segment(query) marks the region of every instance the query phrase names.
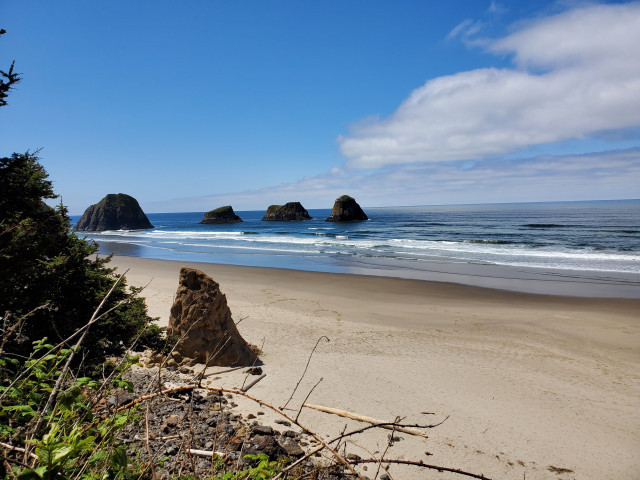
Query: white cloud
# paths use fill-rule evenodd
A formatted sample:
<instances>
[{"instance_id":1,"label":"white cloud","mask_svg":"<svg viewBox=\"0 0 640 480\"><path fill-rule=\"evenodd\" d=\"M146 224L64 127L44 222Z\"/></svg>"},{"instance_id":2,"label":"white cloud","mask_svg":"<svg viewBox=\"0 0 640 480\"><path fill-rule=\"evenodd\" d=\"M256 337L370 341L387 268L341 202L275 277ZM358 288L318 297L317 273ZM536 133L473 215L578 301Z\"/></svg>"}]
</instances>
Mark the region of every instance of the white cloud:
<instances>
[{"instance_id":1,"label":"white cloud","mask_svg":"<svg viewBox=\"0 0 640 480\"><path fill-rule=\"evenodd\" d=\"M144 202L147 211L206 211L221 205L231 204L237 210L253 210L266 209L269 204L299 201L307 208L331 208L334 199L343 194L353 195L363 206L414 205L569 200L640 198L640 149L627 150L578 155L553 156L549 155L517 160L489 160L479 161L470 166L461 161L457 162L395 166L372 174L365 174L361 171L345 170L312 177L306 177L296 182L255 190L186 199L177 199L166 202Z\"/></svg>"},{"instance_id":2,"label":"white cloud","mask_svg":"<svg viewBox=\"0 0 640 480\"><path fill-rule=\"evenodd\" d=\"M514 55L515 69L480 69L432 79L412 93L389 118L354 126L350 134L338 138L342 154L348 159L347 166L362 168L376 168L396 164L423 163L485 158L517 151L531 146L587 137L602 131L620 129L640 125L640 55L636 52L640 41L640 2L620 5L591 5L532 22L504 38L489 42L487 49L491 53ZM468 19L453 29L448 37L469 36L476 23Z\"/></svg>"}]
</instances>

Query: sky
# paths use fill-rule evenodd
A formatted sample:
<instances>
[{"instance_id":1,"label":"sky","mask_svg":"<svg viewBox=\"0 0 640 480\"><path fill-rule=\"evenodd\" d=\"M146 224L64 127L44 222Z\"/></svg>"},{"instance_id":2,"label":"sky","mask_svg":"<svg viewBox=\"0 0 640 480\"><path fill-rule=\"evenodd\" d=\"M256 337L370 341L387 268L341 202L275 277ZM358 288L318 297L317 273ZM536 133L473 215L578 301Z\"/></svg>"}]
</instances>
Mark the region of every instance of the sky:
<instances>
[{"instance_id":1,"label":"sky","mask_svg":"<svg viewBox=\"0 0 640 480\"><path fill-rule=\"evenodd\" d=\"M640 198L640 2L530 1L380 1L370 0L284 1L87 1L2 0L0 10L0 69L7 70L13 60L23 79L0 110L0 156L35 150L71 214L79 214L110 192L134 195L146 212L207 211L229 203L236 210L263 210L269 205L299 200L307 208L330 208L338 195L350 194L364 207Z\"/></svg>"}]
</instances>

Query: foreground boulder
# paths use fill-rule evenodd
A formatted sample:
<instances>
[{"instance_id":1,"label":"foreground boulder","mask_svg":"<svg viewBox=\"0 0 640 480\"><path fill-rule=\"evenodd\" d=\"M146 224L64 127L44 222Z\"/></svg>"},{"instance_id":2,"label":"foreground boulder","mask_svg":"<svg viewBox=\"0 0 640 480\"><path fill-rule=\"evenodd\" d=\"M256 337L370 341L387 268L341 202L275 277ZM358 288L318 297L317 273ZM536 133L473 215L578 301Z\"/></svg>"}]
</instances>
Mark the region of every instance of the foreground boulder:
<instances>
[{"instance_id":1,"label":"foreground boulder","mask_svg":"<svg viewBox=\"0 0 640 480\"><path fill-rule=\"evenodd\" d=\"M202 272L195 269L182 267L179 276L179 284L174 302L171 310L167 334L180 337L176 350L184 357L188 357L211 366L250 366L257 362L257 357L237 330L224 294L220 291L219 284Z\"/></svg>"},{"instance_id":2,"label":"foreground boulder","mask_svg":"<svg viewBox=\"0 0 640 480\"><path fill-rule=\"evenodd\" d=\"M128 195L120 193L121 194L109 194L102 199L99 203L88 207L74 228L77 231L133 230L154 228L140 206L136 199Z\"/></svg>"},{"instance_id":3,"label":"foreground boulder","mask_svg":"<svg viewBox=\"0 0 640 480\"><path fill-rule=\"evenodd\" d=\"M344 195L336 199L330 215L326 220L327 221L336 222L349 221L368 220L368 218L355 199L347 195Z\"/></svg>"},{"instance_id":4,"label":"foreground boulder","mask_svg":"<svg viewBox=\"0 0 640 480\"><path fill-rule=\"evenodd\" d=\"M231 206L224 206L208 212L206 212L200 224L226 224L244 222L238 215L236 215Z\"/></svg>"},{"instance_id":5,"label":"foreground boulder","mask_svg":"<svg viewBox=\"0 0 640 480\"><path fill-rule=\"evenodd\" d=\"M308 213L306 209L302 206L300 202L289 202L282 206L278 205L273 205L269 206L266 213L262 219L264 221L294 221L311 220L312 218Z\"/></svg>"}]
</instances>

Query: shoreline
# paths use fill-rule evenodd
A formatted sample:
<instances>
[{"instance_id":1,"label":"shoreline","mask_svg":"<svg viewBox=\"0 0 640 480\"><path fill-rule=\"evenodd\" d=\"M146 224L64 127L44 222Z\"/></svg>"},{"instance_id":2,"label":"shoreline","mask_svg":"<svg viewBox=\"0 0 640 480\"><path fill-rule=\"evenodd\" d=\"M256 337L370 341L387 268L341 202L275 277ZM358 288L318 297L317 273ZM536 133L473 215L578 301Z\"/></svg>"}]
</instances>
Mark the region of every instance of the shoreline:
<instances>
[{"instance_id":1,"label":"shoreline","mask_svg":"<svg viewBox=\"0 0 640 480\"><path fill-rule=\"evenodd\" d=\"M175 258L152 257L144 254L144 250L134 245L102 241L99 254L163 261L284 270L306 272L378 277L444 283L516 292L557 296L611 298L631 298L640 299L640 274L619 272L566 270L479 263L443 261L422 262L398 261L384 264L379 258L374 262L363 259L338 260L327 257L309 257L280 254L276 255L260 254L243 255L231 253L213 254L180 253L174 252Z\"/></svg>"},{"instance_id":2,"label":"shoreline","mask_svg":"<svg viewBox=\"0 0 640 480\"><path fill-rule=\"evenodd\" d=\"M406 437L392 448L393 456L480 472L491 478L559 478L549 467L572 470L568 478L635 478L640 471L640 389L637 374L640 369L640 300L634 299L588 298L531 294L446 283L372 276L340 274L149 259L118 256L110 263L121 272L130 267L127 277L130 285L144 286L150 314L167 322L181 264L201 269L220 284L241 333L247 341L262 346L265 378L251 390L253 395L280 407L290 396L319 337L326 336L332 341L319 344L291 404L296 411L319 378L323 379L307 401L387 420L403 415L408 423L436 423L448 418L441 426L428 431L429 440ZM302 424L331 435L342 430L348 421L305 409L300 418ZM373 431L356 446L349 450L364 457L367 451L384 451L387 436ZM214 381L213 385L238 387L246 376L239 370ZM424 472L398 469L395 478L423 478ZM255 414L255 406L238 402L240 409Z\"/></svg>"}]
</instances>

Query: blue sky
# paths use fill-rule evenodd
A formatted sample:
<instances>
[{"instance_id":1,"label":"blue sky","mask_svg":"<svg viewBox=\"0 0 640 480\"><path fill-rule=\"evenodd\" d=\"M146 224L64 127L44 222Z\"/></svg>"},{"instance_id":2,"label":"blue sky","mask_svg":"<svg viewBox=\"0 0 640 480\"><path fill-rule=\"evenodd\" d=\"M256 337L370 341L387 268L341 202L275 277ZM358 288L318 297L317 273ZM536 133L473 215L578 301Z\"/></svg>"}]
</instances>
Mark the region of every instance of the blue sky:
<instances>
[{"instance_id":1,"label":"blue sky","mask_svg":"<svg viewBox=\"0 0 640 480\"><path fill-rule=\"evenodd\" d=\"M0 26L8 31L0 40L0 69L7 69L13 59L24 78L0 112L0 155L41 148L40 157L71 214L78 214L108 193L124 192L136 197L147 212L204 211L229 203L237 210L263 209L270 204L300 201L308 208L330 208L337 196L348 192L364 206L640 198L640 2L406 1L244 1L129 1L91 2L7 1L0 3Z\"/></svg>"}]
</instances>

